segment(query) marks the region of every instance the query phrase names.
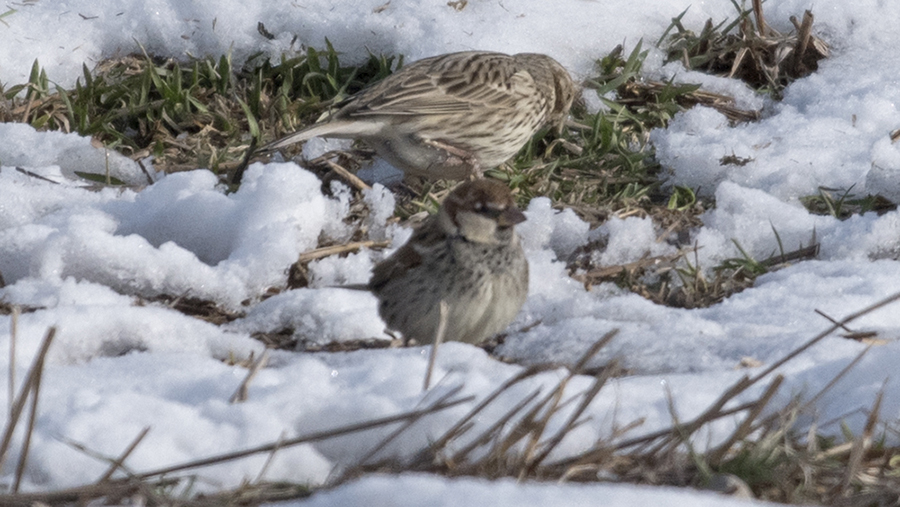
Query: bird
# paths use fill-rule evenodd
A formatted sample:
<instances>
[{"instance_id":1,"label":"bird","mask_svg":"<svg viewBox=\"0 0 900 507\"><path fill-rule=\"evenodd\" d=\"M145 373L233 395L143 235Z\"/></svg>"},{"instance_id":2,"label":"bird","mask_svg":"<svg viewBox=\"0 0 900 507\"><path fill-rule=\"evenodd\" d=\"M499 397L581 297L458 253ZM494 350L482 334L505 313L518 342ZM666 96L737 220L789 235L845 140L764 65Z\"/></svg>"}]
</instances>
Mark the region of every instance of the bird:
<instances>
[{"instance_id":1,"label":"bird","mask_svg":"<svg viewBox=\"0 0 900 507\"><path fill-rule=\"evenodd\" d=\"M568 71L550 56L534 53L508 54L480 51L467 51L440 55L416 61L351 97L336 111L321 121L263 146L261 152L271 152L292 144L318 137L363 140L382 158L409 176L454 180L480 177L485 169L491 169L509 160L544 126L553 125L561 132L577 90Z\"/></svg>"},{"instance_id":2,"label":"bird","mask_svg":"<svg viewBox=\"0 0 900 507\"><path fill-rule=\"evenodd\" d=\"M366 288L379 299L379 313L389 330L399 331L407 342L411 339L422 345L433 344L441 321L441 302L446 304L445 332L442 340L478 343L504 330L513 320L525 302L528 291L529 275L528 265L519 237L513 227L527 218L516 206L509 188L496 180L479 179L463 182L446 197L436 214L431 216L414 232L409 241L373 268L373 273Z\"/></svg>"}]
</instances>

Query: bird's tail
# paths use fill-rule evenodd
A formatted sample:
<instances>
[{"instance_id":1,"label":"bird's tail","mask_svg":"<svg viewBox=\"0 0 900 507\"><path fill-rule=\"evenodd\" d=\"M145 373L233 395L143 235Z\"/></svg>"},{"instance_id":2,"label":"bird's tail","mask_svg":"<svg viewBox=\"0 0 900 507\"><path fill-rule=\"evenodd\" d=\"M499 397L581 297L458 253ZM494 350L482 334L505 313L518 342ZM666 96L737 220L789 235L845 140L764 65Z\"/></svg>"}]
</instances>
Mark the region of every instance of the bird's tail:
<instances>
[{"instance_id":1,"label":"bird's tail","mask_svg":"<svg viewBox=\"0 0 900 507\"><path fill-rule=\"evenodd\" d=\"M261 153L271 152L296 143L306 141L314 137L318 137L352 139L376 134L381 126L376 121L356 120L333 120L313 125L295 132L259 148Z\"/></svg>"}]
</instances>

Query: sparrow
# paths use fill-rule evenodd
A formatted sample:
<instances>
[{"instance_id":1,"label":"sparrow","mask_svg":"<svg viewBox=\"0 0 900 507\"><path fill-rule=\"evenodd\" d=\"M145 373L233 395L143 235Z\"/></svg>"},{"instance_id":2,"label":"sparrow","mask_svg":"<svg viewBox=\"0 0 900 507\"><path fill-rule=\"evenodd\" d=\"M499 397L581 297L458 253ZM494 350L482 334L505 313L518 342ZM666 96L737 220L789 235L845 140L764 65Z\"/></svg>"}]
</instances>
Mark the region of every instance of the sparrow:
<instances>
[{"instance_id":1,"label":"sparrow","mask_svg":"<svg viewBox=\"0 0 900 507\"><path fill-rule=\"evenodd\" d=\"M561 131L576 93L576 87L566 69L551 57L541 54L525 53L513 55L479 51L468 51L441 55L414 62L372 86L349 98L342 107L322 121L264 146L261 151L268 152L315 137L361 139L386 161L410 175L434 179L456 180L481 176L483 170L495 167L510 159L545 125L554 125Z\"/></svg>"},{"instance_id":2,"label":"sparrow","mask_svg":"<svg viewBox=\"0 0 900 507\"><path fill-rule=\"evenodd\" d=\"M447 196L436 215L431 216L413 234L407 243L374 267L372 276L366 288L379 299L379 313L389 329L401 332L405 340L414 339L421 344L433 344L440 322L440 305L442 301L448 305L444 340L477 343L502 331L509 325L524 304L528 291L529 272L526 258L514 226L526 220L524 214L516 207L510 190L503 184L494 180L480 179L462 183Z\"/></svg>"}]
</instances>

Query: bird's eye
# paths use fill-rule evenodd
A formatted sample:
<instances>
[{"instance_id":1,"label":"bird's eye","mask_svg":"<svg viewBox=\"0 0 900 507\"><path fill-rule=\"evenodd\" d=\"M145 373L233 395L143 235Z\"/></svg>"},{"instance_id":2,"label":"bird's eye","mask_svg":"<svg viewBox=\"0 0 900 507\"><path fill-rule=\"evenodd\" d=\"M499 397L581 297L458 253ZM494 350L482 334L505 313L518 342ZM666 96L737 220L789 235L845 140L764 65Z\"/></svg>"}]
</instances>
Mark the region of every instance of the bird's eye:
<instances>
[{"instance_id":1,"label":"bird's eye","mask_svg":"<svg viewBox=\"0 0 900 507\"><path fill-rule=\"evenodd\" d=\"M480 209L480 213L492 219L497 219L504 211L503 209L493 208L485 208L481 210Z\"/></svg>"}]
</instances>

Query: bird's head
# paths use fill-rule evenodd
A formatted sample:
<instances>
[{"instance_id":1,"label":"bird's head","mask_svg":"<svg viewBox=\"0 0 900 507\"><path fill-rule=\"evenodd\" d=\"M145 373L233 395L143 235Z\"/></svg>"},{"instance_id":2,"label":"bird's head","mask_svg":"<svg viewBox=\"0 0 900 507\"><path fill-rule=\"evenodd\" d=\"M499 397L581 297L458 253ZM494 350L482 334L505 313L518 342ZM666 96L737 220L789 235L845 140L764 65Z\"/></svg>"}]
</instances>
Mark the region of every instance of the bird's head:
<instances>
[{"instance_id":1,"label":"bird's head","mask_svg":"<svg viewBox=\"0 0 900 507\"><path fill-rule=\"evenodd\" d=\"M512 194L507 186L494 180L480 179L463 183L447 196L439 211L438 220L442 228L450 235L458 235L473 243L494 244L508 243L514 239L513 227L527 218L516 206Z\"/></svg>"}]
</instances>

